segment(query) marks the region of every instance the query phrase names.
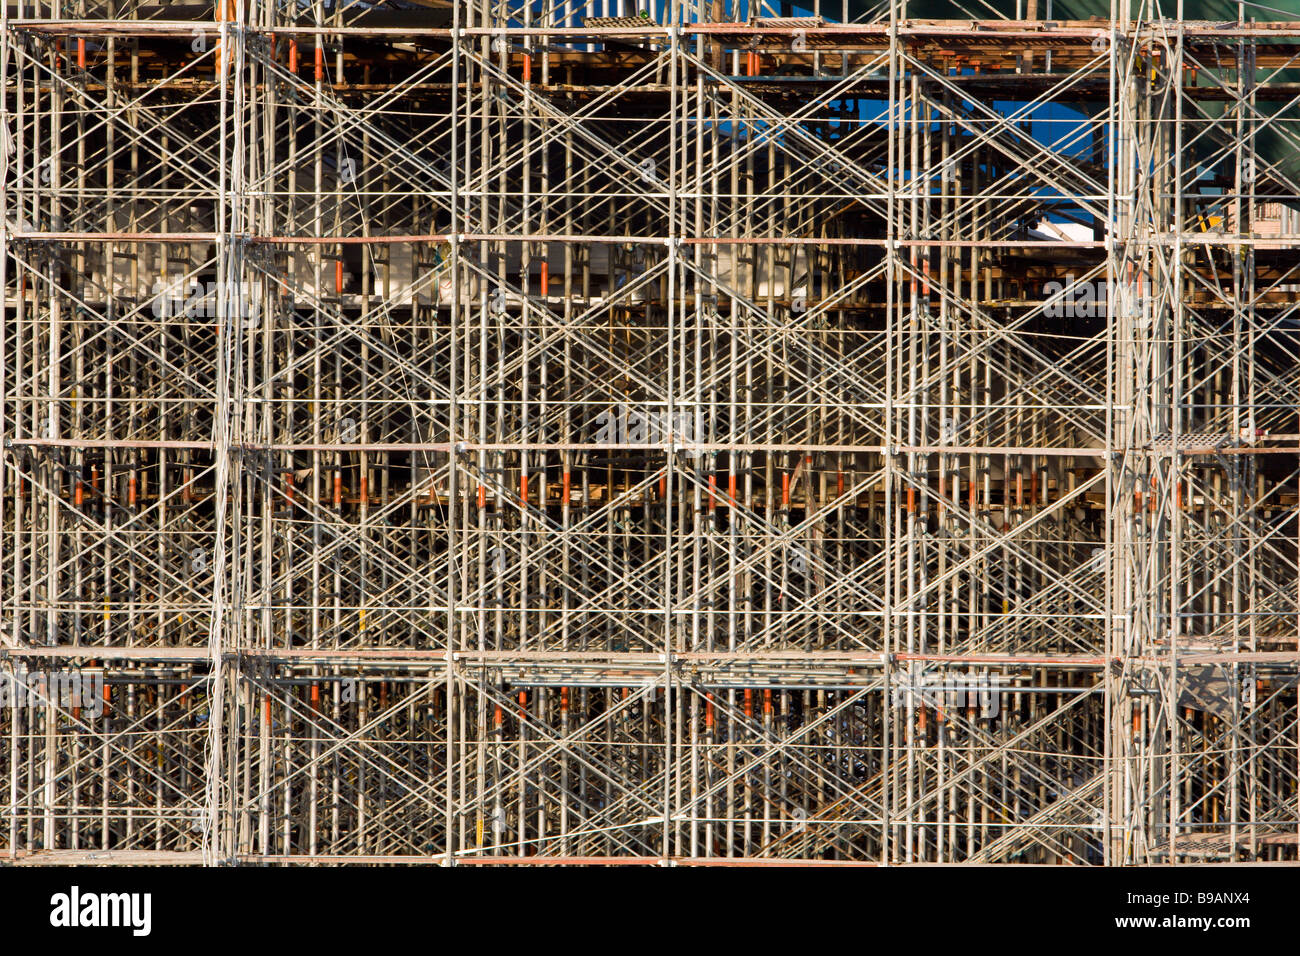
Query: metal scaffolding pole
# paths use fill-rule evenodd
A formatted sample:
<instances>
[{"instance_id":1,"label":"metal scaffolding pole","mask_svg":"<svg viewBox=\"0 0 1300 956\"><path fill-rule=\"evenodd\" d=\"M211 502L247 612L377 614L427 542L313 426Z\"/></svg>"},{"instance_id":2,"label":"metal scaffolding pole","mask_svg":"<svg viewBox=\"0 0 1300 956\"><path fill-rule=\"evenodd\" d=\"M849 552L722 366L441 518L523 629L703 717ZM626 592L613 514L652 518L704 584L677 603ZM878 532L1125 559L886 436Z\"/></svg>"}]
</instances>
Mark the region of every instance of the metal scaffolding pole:
<instances>
[{"instance_id":1,"label":"metal scaffolding pole","mask_svg":"<svg viewBox=\"0 0 1300 956\"><path fill-rule=\"evenodd\" d=\"M0 9L0 288L0 603L0 842L6 862L372 863L1031 863L1106 865L1300 860L1300 400L1300 187L1292 157L1300 152L1300 20L1199 20L1190 3L1112 3L1103 19L1020 16L918 18L905 0L827 10L674 0L637 6L586 0L301 4L240 0L179 8L152 0L18 0Z\"/></svg>"}]
</instances>

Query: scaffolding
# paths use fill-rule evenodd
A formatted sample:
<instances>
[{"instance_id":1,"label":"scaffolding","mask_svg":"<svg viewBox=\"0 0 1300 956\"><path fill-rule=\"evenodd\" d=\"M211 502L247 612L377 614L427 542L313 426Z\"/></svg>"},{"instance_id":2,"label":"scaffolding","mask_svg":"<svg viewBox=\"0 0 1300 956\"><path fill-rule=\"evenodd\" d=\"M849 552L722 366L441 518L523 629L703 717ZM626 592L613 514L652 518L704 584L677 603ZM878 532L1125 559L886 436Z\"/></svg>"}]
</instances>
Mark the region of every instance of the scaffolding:
<instances>
[{"instance_id":1,"label":"scaffolding","mask_svg":"<svg viewBox=\"0 0 1300 956\"><path fill-rule=\"evenodd\" d=\"M906 0L797 7L716 0L460 0L161 3L150 0L11 0L1 14L2 243L0 617L0 856L11 863L1018 863L1115 864L1298 860L1300 373L1298 180L1300 21L1257 22L1246 3L1227 21L1189 19L1180 3L1112 2L1107 17L1054 19L1050 0L976 19L959 12L922 20Z\"/></svg>"}]
</instances>

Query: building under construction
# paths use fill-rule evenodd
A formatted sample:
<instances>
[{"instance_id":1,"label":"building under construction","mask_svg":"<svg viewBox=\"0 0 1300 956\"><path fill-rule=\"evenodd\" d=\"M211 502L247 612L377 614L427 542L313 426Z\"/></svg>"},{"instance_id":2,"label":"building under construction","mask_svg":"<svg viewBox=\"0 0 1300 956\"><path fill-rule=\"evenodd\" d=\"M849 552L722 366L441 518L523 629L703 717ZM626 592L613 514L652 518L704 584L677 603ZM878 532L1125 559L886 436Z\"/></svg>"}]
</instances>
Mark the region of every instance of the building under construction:
<instances>
[{"instance_id":1,"label":"building under construction","mask_svg":"<svg viewBox=\"0 0 1300 956\"><path fill-rule=\"evenodd\" d=\"M1298 861L1300 625L1300 5L1205 0L608 0L5 0L0 35L2 493L0 502L0 859L12 863L996 863L1109 864Z\"/></svg>"}]
</instances>

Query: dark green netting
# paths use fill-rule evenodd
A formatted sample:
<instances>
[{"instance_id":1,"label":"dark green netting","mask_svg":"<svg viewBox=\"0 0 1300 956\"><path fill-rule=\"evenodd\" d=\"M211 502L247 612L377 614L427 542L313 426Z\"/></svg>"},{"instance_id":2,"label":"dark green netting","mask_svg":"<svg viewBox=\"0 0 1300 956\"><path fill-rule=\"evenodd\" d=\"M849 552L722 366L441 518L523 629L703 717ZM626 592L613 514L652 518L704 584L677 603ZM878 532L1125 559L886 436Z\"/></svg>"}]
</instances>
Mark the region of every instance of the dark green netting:
<instances>
[{"instance_id":1,"label":"dark green netting","mask_svg":"<svg viewBox=\"0 0 1300 956\"><path fill-rule=\"evenodd\" d=\"M1259 98L1257 104L1262 128L1255 133L1255 152L1262 162L1261 187L1284 198L1300 194L1300 104L1292 99L1300 88L1300 69L1276 70L1257 70L1256 83L1293 87L1284 99ZM1300 0L1275 0L1267 5L1239 4L1230 0L1184 0L1181 12L1184 20L1237 24L1239 16L1259 22L1300 21ZM1016 0L909 0L905 15L910 19L1014 19L1018 10ZM1051 19L1055 21L1099 18L1108 22L1113 8L1109 0L1052 0ZM1224 128L1214 130L1194 151L1199 162L1213 162L1216 153L1230 142L1231 130ZM1173 20L1180 12L1175 0L1164 0L1154 3L1131 3L1129 13L1151 18L1154 12ZM1204 72L1216 73L1221 80L1235 87L1236 77L1230 69L1203 70L1197 85L1215 85L1215 80ZM1224 115L1225 103L1211 100L1199 104L1208 116L1216 120ZM849 7L851 19L867 13L875 5L854 0ZM1280 37L1267 43L1295 45L1300 55L1300 44L1293 37ZM1037 0L1037 19L1047 19L1047 0ZM1028 0L1021 0L1020 11L1024 11ZM834 0L826 8L834 9Z\"/></svg>"}]
</instances>

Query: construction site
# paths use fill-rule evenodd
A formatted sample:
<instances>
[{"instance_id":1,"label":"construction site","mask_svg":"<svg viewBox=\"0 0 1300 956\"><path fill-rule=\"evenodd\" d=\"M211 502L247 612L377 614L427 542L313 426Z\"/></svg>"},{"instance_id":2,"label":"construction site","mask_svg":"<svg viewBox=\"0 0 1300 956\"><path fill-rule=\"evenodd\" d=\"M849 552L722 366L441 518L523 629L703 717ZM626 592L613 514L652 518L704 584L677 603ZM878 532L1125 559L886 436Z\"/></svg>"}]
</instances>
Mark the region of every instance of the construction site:
<instances>
[{"instance_id":1,"label":"construction site","mask_svg":"<svg viewBox=\"0 0 1300 956\"><path fill-rule=\"evenodd\" d=\"M593 864L808 865L1297 863L1300 847L1300 2L1207 0L408 0L5 0L0 10L0 288L0 864L392 865Z\"/></svg>"}]
</instances>

